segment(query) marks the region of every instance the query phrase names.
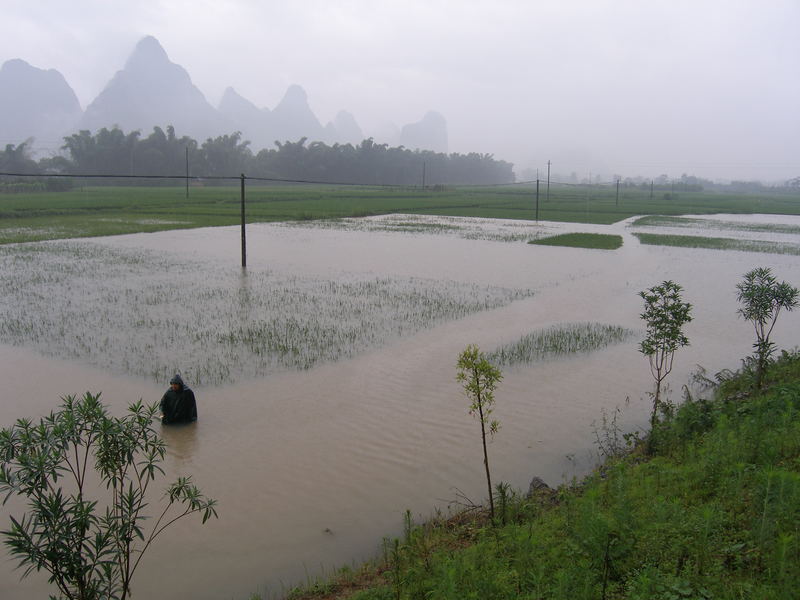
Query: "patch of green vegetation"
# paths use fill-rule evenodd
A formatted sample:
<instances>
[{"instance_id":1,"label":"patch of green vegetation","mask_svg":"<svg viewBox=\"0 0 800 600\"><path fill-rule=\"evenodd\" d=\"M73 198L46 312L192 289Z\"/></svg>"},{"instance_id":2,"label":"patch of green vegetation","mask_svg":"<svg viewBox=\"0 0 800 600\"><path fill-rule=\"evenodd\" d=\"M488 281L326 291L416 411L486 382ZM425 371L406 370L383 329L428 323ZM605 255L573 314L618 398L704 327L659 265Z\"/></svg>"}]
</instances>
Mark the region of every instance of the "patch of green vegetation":
<instances>
[{"instance_id":1,"label":"patch of green vegetation","mask_svg":"<svg viewBox=\"0 0 800 600\"><path fill-rule=\"evenodd\" d=\"M796 255L800 255L800 245L777 242L714 237L677 235L642 233L633 233L642 244L725 250L735 250L749 252L755 252Z\"/></svg>"},{"instance_id":2,"label":"patch of green vegetation","mask_svg":"<svg viewBox=\"0 0 800 600\"><path fill-rule=\"evenodd\" d=\"M648 215L635 220L630 226L637 227L658 227L662 226L671 227L697 227L705 229L711 229L741 231L760 232L783 234L800 234L800 227L796 226L771 223L745 223L733 221L724 221L712 219L704 219L685 217L677 217L657 215Z\"/></svg>"},{"instance_id":3,"label":"patch of green vegetation","mask_svg":"<svg viewBox=\"0 0 800 600\"><path fill-rule=\"evenodd\" d=\"M554 357L600 349L611 344L623 342L632 335L633 331L622 327L596 323L573 323L571 324L561 324L525 335L515 342L503 346L487 354L488 359L498 365L528 364Z\"/></svg>"},{"instance_id":4,"label":"patch of green vegetation","mask_svg":"<svg viewBox=\"0 0 800 600\"><path fill-rule=\"evenodd\" d=\"M557 246L576 247L593 249L614 250L620 248L623 244L622 236L611 234L581 233L567 233L530 241L528 242L531 244Z\"/></svg>"},{"instance_id":5,"label":"patch of green vegetation","mask_svg":"<svg viewBox=\"0 0 800 600\"><path fill-rule=\"evenodd\" d=\"M485 219L428 215L391 214L382 215L378 218L356 218L328 219L302 223L290 221L281 225L288 227L296 226L307 228L335 229L353 231L404 233L412 234L452 235L465 239L507 242L517 242L538 239L546 228L546 226L528 222L497 220L490 222Z\"/></svg>"},{"instance_id":6,"label":"patch of green vegetation","mask_svg":"<svg viewBox=\"0 0 800 600\"><path fill-rule=\"evenodd\" d=\"M687 395L680 407L665 406L654 433L653 455L643 454L644 444L633 435L627 451L610 460L583 481L573 481L553 490L545 488L524 496L500 485L496 489L498 515L493 527L485 510L476 506L448 518L440 517L418 525L407 522L402 537L385 541L383 555L361 572L355 586L351 574L331 580L324 594L294 590L292 600L347 598L358 600L429 598L460 600L466 598L581 600L693 600L754 598L788 600L796 597L800 571L800 536L796 535L800 514L800 353L786 353L769 367L768 390L752 394L752 371L718 375L719 386L706 399Z\"/></svg>"},{"instance_id":7,"label":"patch of green vegetation","mask_svg":"<svg viewBox=\"0 0 800 600\"><path fill-rule=\"evenodd\" d=\"M684 217L657 215L647 215L637 219L630 224L634 227L656 226L681 227L689 227L701 224L705 224L707 220Z\"/></svg>"},{"instance_id":8,"label":"patch of green vegetation","mask_svg":"<svg viewBox=\"0 0 800 600\"><path fill-rule=\"evenodd\" d=\"M340 186L309 184L252 185L248 183L246 190L246 219L249 223L370 216L393 213L608 224L633 216L650 214L669 215L727 213L755 213L800 214L799 196L786 194L761 194L682 193L669 199L649 197L649 193L638 189L623 190L617 200L613 187L582 185L565 186L551 185L549 201L540 199L537 211L535 189L528 185L488 187L450 187L439 190L400 187ZM188 197L182 184L149 187L87 186L64 192L32 192L0 195L0 243L7 243L156 231L167 229L235 225L240 223L240 185L210 185L190 188Z\"/></svg>"}]
</instances>

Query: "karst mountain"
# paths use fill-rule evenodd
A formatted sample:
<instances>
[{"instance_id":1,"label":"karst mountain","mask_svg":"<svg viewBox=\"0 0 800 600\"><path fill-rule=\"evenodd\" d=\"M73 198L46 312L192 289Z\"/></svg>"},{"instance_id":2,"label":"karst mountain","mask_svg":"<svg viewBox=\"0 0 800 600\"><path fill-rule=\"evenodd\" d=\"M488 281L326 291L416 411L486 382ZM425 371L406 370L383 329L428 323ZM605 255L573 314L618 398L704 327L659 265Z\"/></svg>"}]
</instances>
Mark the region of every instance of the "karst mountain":
<instances>
[{"instance_id":1,"label":"karst mountain","mask_svg":"<svg viewBox=\"0 0 800 600\"><path fill-rule=\"evenodd\" d=\"M296 141L302 138L329 143L358 144L367 136L351 113L341 109L332 121L323 125L311 109L306 91L300 85L291 85L279 103L272 109L257 106L230 87L225 92L218 107L214 107L192 81L186 69L170 60L167 53L156 38L148 36L138 42L124 65L111 79L95 99L83 111L73 90L59 71L39 69L18 58L6 61L0 69L0 139L5 144L18 144L33 138L33 147L55 150L60 147L64 136L83 129L93 132L105 127L118 127L125 131L140 130L145 137L157 126L173 125L178 135L187 135L201 142L208 138L240 131L243 139L250 140L252 149L273 148L276 141ZM443 116L431 110L418 122L402 126L396 139L381 139L377 142L447 153L447 126Z\"/></svg>"}]
</instances>

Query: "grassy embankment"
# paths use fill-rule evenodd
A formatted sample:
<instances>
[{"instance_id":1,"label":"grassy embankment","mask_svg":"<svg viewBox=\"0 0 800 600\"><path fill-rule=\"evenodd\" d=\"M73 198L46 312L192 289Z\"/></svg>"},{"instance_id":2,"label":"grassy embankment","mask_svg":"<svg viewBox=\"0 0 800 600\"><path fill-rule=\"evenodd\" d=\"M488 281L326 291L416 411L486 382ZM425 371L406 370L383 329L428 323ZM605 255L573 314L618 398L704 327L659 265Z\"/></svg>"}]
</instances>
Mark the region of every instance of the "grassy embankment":
<instances>
[{"instance_id":1,"label":"grassy embankment","mask_svg":"<svg viewBox=\"0 0 800 600\"><path fill-rule=\"evenodd\" d=\"M608 457L605 464L584 480L522 498L507 489L498 490L499 521L493 528L479 507L450 518L440 518L415 526L408 515L403 536L385 541L383 556L372 564L342 570L333 577L290 592L291 599L349 598L356 600L423 598L452 599L474 598L691 600L794 599L800 579L800 353L786 353L770 367L765 392L751 392L752 375L747 369L717 378L722 382L708 399L687 397L680 407L666 411L654 433L654 454L645 456L639 443L630 451L612 419L597 434L599 450Z\"/></svg>"},{"instance_id":2,"label":"grassy embankment","mask_svg":"<svg viewBox=\"0 0 800 600\"><path fill-rule=\"evenodd\" d=\"M7 243L159 231L171 229L234 225L240 224L240 186L192 187L187 198L183 185L170 187L82 187L68 192L0 194L0 243ZM360 187L309 185L254 186L248 183L246 193L246 219L248 223L333 218L399 213L535 220L536 216L535 191L531 186L478 187L446 188L440 191L416 188ZM613 188L600 186L553 186L548 200L540 192L538 214L541 221L580 222L609 224L634 215L660 214L761 213L800 214L800 197L781 194L746 195L740 194L686 193L650 198L648 192L636 189L622 190L618 201Z\"/></svg>"}]
</instances>

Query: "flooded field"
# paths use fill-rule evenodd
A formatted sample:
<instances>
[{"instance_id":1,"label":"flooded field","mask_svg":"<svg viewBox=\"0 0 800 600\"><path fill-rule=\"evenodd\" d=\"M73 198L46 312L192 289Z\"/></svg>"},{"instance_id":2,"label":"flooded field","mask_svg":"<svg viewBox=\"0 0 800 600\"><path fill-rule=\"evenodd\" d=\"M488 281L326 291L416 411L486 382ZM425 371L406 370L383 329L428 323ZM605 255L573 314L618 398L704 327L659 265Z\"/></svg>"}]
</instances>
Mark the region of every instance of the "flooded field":
<instances>
[{"instance_id":1,"label":"flooded field","mask_svg":"<svg viewBox=\"0 0 800 600\"><path fill-rule=\"evenodd\" d=\"M180 370L196 392L200 419L195 426L162 430L168 445L167 475L192 474L200 489L218 500L220 519L204 525L185 520L150 550L134 583L134 597L246 598L255 591L269 597L322 572L379 553L381 536L399 533L406 508L419 518L451 506L461 493L479 502L484 497L479 432L455 378L457 355L471 342L487 352L509 352L522 339L544 339L553 332L601 332L600 342L579 352L532 351L532 360L509 360L496 393L496 417L502 425L489 450L495 479L524 489L535 474L554 486L587 470L595 460L592 429L604 409L622 406L624 426L634 429L646 423L652 381L646 359L639 354L641 300L636 293L669 278L679 282L695 309L687 331L692 346L680 350L670 382L675 398L698 363L710 372L735 367L752 348L752 327L737 317L736 284L751 267L770 266L778 278L800 286L800 261L790 255L640 245L632 231L724 236L790 244L800 243L800 220L796 217L720 217L609 226L395 216L368 219L248 226L248 272L239 269L239 228L200 229L0 248L0 308L0 374L3 384L0 424L47 413L65 393L100 392L116 413L134 400L158 401L173 370ZM607 251L527 245L525 241L568 231L615 233L625 237L622 249ZM45 576L21 581L12 562L0 561L0 597L12 600L48 595ZM800 339L800 313L783 314L774 337L779 347L794 348Z\"/></svg>"}]
</instances>

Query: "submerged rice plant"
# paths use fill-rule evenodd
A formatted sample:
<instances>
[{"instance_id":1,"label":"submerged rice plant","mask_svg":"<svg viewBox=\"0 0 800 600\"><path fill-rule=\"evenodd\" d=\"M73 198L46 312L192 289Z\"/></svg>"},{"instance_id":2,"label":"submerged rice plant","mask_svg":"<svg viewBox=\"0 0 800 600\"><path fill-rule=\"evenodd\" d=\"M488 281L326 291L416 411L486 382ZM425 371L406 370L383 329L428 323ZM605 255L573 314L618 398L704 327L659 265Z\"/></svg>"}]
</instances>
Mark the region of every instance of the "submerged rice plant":
<instances>
[{"instance_id":1,"label":"submerged rice plant","mask_svg":"<svg viewBox=\"0 0 800 600\"><path fill-rule=\"evenodd\" d=\"M522 221L477 219L466 217L454 217L430 215L390 214L376 217L327 219L301 222L286 222L280 224L287 227L318 228L378 232L447 235L456 236L464 239L509 242L527 242L541 238L549 226Z\"/></svg>"},{"instance_id":2,"label":"submerged rice plant","mask_svg":"<svg viewBox=\"0 0 800 600\"><path fill-rule=\"evenodd\" d=\"M711 219L656 215L648 215L636 219L630 226L635 227L671 227L694 228L754 232L760 232L786 234L800 234L800 226L774 223L749 223Z\"/></svg>"},{"instance_id":3,"label":"submerged rice plant","mask_svg":"<svg viewBox=\"0 0 800 600\"><path fill-rule=\"evenodd\" d=\"M632 330L618 326L588 322L586 323L575 323L561 324L527 334L515 342L503 346L487 354L487 359L500 366L509 366L519 364L527 364L559 356L582 352L597 350L612 344L623 342L634 334Z\"/></svg>"},{"instance_id":4,"label":"submerged rice plant","mask_svg":"<svg viewBox=\"0 0 800 600\"><path fill-rule=\"evenodd\" d=\"M284 273L233 270L214 263L195 261L176 262L153 252L112 248L91 242L54 242L0 247L0 342L31 347L46 355L80 360L96 366L162 381L179 369L193 384L220 384L288 369L308 369L320 363L350 357L443 322L504 305L531 295L532 291L420 278L397 279L352 273L339 280L307 278Z\"/></svg>"},{"instance_id":5,"label":"submerged rice plant","mask_svg":"<svg viewBox=\"0 0 800 600\"><path fill-rule=\"evenodd\" d=\"M794 255L800 255L800 244L795 244L767 241L685 235L675 235L640 233L633 233L642 244L725 250L735 250L749 252L757 252Z\"/></svg>"}]
</instances>

